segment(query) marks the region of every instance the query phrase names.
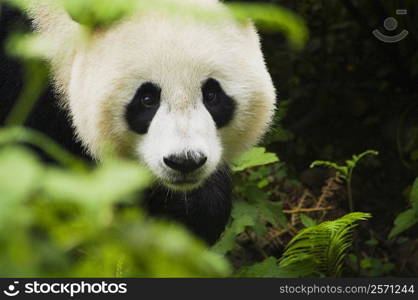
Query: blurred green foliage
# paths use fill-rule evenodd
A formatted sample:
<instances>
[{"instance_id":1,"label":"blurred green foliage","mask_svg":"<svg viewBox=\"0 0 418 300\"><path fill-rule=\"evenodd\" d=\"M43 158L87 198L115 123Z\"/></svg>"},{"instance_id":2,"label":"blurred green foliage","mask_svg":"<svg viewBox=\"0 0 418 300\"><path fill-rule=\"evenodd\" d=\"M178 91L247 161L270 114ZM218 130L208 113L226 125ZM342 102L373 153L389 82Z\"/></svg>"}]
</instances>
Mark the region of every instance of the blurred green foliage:
<instances>
[{"instance_id":1,"label":"blurred green foliage","mask_svg":"<svg viewBox=\"0 0 418 300\"><path fill-rule=\"evenodd\" d=\"M9 145L0 149L0 268L2 276L11 277L19 276L40 277L189 277L227 276L230 267L223 258L206 250L205 245L194 238L180 226L150 219L144 216L140 209L131 205L145 187L149 184L150 178L148 172L134 163L126 161L108 161L95 168L65 168L45 165L26 147ZM8 134L7 130L1 130L0 137Z\"/></svg>"},{"instance_id":2,"label":"blurred green foliage","mask_svg":"<svg viewBox=\"0 0 418 300\"><path fill-rule=\"evenodd\" d=\"M227 3L227 10L215 10L202 6L185 2L184 3L167 0L155 0L151 1L137 0L121 0L117 1L107 0L56 0L57 4L63 6L74 20L90 29L108 27L122 19L128 17L133 14L150 10L163 12L183 17L187 15L211 22L215 22L221 20L231 13L238 20L244 22L251 20L260 26L275 31L279 30L285 33L293 47L302 48L308 37L308 31L302 19L290 11L280 6L267 4L253 4L237 2ZM28 5L33 5L33 1L29 0L5 0L10 3L24 10L28 9Z\"/></svg>"}]
</instances>

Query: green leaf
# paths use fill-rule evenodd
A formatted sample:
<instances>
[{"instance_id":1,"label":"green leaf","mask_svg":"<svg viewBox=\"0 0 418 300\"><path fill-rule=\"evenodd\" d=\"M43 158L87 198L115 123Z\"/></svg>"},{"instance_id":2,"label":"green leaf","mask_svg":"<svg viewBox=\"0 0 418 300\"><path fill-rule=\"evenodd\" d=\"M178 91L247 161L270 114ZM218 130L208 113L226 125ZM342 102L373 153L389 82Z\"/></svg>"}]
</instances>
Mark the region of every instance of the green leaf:
<instances>
[{"instance_id":1,"label":"green leaf","mask_svg":"<svg viewBox=\"0 0 418 300\"><path fill-rule=\"evenodd\" d=\"M274 257L269 257L260 263L240 268L233 276L236 277L259 278L290 278L297 277L300 275L292 270L279 267L278 259Z\"/></svg>"},{"instance_id":2,"label":"green leaf","mask_svg":"<svg viewBox=\"0 0 418 300\"><path fill-rule=\"evenodd\" d=\"M255 208L256 208L258 212L258 216L259 220L266 221L270 223L275 226L279 226L280 225L284 227L287 227L287 220L285 216L282 211L282 203L280 202L273 202L267 199L263 199L255 203Z\"/></svg>"},{"instance_id":3,"label":"green leaf","mask_svg":"<svg viewBox=\"0 0 418 300\"><path fill-rule=\"evenodd\" d=\"M353 155L351 160L346 160L346 165L341 166L336 163L329 161L315 161L311 164L311 168L318 166L324 166L336 169L338 171L343 175L346 180L351 180L350 175L352 171L360 160L366 156L369 155L376 155L380 154L377 151L373 150L368 150L358 155Z\"/></svg>"},{"instance_id":4,"label":"green leaf","mask_svg":"<svg viewBox=\"0 0 418 300\"><path fill-rule=\"evenodd\" d=\"M354 163L355 166L360 160L366 156L370 155L374 155L375 156L379 155L379 152L375 150L368 150L358 155L353 155L353 159L352 160Z\"/></svg>"},{"instance_id":5,"label":"green leaf","mask_svg":"<svg viewBox=\"0 0 418 300\"><path fill-rule=\"evenodd\" d=\"M360 265L362 269L368 269L372 267L372 262L370 258L366 258L368 259L363 259L360 261Z\"/></svg>"},{"instance_id":6,"label":"green leaf","mask_svg":"<svg viewBox=\"0 0 418 300\"><path fill-rule=\"evenodd\" d=\"M418 223L418 216L417 212L413 209L409 209L409 210L403 212L399 214L396 218L394 222L394 226L389 234L388 238L390 239L398 235Z\"/></svg>"},{"instance_id":7,"label":"green leaf","mask_svg":"<svg viewBox=\"0 0 418 300\"><path fill-rule=\"evenodd\" d=\"M307 227L311 227L316 225L316 221L311 218L308 216L302 213L303 214L300 214L301 221L304 226Z\"/></svg>"},{"instance_id":8,"label":"green leaf","mask_svg":"<svg viewBox=\"0 0 418 300\"><path fill-rule=\"evenodd\" d=\"M212 22L230 17L230 12L239 21L246 22L251 19L262 27L270 30L281 31L286 34L292 46L298 48L302 48L308 37L308 30L302 19L292 12L280 6L271 4L235 3L227 3L228 10L218 9L208 6L162 0L144 1L134 0L57 0L67 11L72 19L88 28L99 28L108 27L117 22L136 13L148 10L159 11L171 14L176 14L183 17L187 15L203 20ZM24 0L7 0L11 3L24 10L27 9L28 3Z\"/></svg>"},{"instance_id":9,"label":"green leaf","mask_svg":"<svg viewBox=\"0 0 418 300\"><path fill-rule=\"evenodd\" d=\"M0 152L0 183L1 199L0 204L4 204L6 202L18 202L26 199L34 190L36 188L42 177L43 170L39 162L32 153L20 147L5 147Z\"/></svg>"},{"instance_id":10,"label":"green leaf","mask_svg":"<svg viewBox=\"0 0 418 300\"><path fill-rule=\"evenodd\" d=\"M394 222L394 226L389 234L388 238L392 238L398 235L418 223L418 177L414 183L411 189L409 199L412 205L412 209L407 210L399 214L396 218Z\"/></svg>"},{"instance_id":11,"label":"green leaf","mask_svg":"<svg viewBox=\"0 0 418 300\"><path fill-rule=\"evenodd\" d=\"M297 48L302 48L308 37L308 30L302 19L290 11L282 7L271 4L263 4L263 5L251 3L228 3L227 5L233 13L239 20L246 21L250 18L252 20L262 27L271 30L280 30L286 33L291 45Z\"/></svg>"},{"instance_id":12,"label":"green leaf","mask_svg":"<svg viewBox=\"0 0 418 300\"><path fill-rule=\"evenodd\" d=\"M352 235L352 231L356 226L358 221L367 219L372 215L365 213L351 213L333 221L328 221L302 230L290 241L280 261L280 268L289 268L307 276L322 275L334 277L341 275L343 263L353 239Z\"/></svg>"},{"instance_id":13,"label":"green leaf","mask_svg":"<svg viewBox=\"0 0 418 300\"><path fill-rule=\"evenodd\" d=\"M258 236L264 235L267 231L267 222L276 226L282 221L278 219L280 216L284 216L282 212L281 204L275 205L276 203L266 200L261 200L254 204L257 213L257 217L254 224L253 229Z\"/></svg>"},{"instance_id":14,"label":"green leaf","mask_svg":"<svg viewBox=\"0 0 418 300\"><path fill-rule=\"evenodd\" d=\"M232 211L232 220L219 241L212 248L215 252L224 254L233 249L235 245L235 239L237 235L243 232L248 228L252 228L256 233L258 235L263 235L266 231L266 221L276 226L280 226L287 227L287 220L285 216L282 212L282 204L279 202L274 202L270 201L265 197L261 197L249 202L240 200L235 202Z\"/></svg>"},{"instance_id":15,"label":"green leaf","mask_svg":"<svg viewBox=\"0 0 418 300\"><path fill-rule=\"evenodd\" d=\"M71 199L79 202L85 205L98 206L105 204L111 204L132 193L143 189L149 184L150 180L149 174L135 162L125 162L120 161L106 163L98 168L91 172L70 172L59 169L50 169L47 174L44 184L44 188L49 194L58 199Z\"/></svg>"},{"instance_id":16,"label":"green leaf","mask_svg":"<svg viewBox=\"0 0 418 300\"><path fill-rule=\"evenodd\" d=\"M25 205L25 201L29 200L35 193L43 176L43 169L40 163L31 152L26 150L22 147L5 147L0 150L0 228L0 234L4 228L10 228L15 231L18 224L25 224L30 218L30 213L29 208Z\"/></svg>"},{"instance_id":17,"label":"green leaf","mask_svg":"<svg viewBox=\"0 0 418 300\"><path fill-rule=\"evenodd\" d=\"M120 0L116 1L110 0L59 0L73 19L79 23L89 27L107 27L125 17L135 12L138 8L138 0Z\"/></svg>"},{"instance_id":18,"label":"green leaf","mask_svg":"<svg viewBox=\"0 0 418 300\"><path fill-rule=\"evenodd\" d=\"M221 238L212 248L213 251L220 254L224 254L233 249L235 243L235 239L237 235L245 231L246 227L252 227L256 225L258 214L257 208L244 201L236 201L234 204L231 215L232 221L226 229L223 234Z\"/></svg>"},{"instance_id":19,"label":"green leaf","mask_svg":"<svg viewBox=\"0 0 418 300\"><path fill-rule=\"evenodd\" d=\"M313 168L319 166L324 166L328 167L333 168L338 171L346 178L347 178L348 174L348 167L346 166L341 166L333 162L327 161L321 161L317 160L319 161L314 161L310 166L310 168Z\"/></svg>"},{"instance_id":20,"label":"green leaf","mask_svg":"<svg viewBox=\"0 0 418 300\"><path fill-rule=\"evenodd\" d=\"M223 277L231 274L229 264L224 257L212 252L185 229L175 224L145 218L138 205L115 207L114 202L121 197L133 198L138 196L137 191L145 187L149 181L149 177L136 162L110 161L91 171L77 171L45 165L30 151L22 147L1 146L0 151L0 265L2 275L13 277L29 276L34 277L173 277Z\"/></svg>"},{"instance_id":21,"label":"green leaf","mask_svg":"<svg viewBox=\"0 0 418 300\"><path fill-rule=\"evenodd\" d=\"M269 200L265 192L255 186L253 189L247 189L245 193L250 201L249 203L254 211L255 223L253 227L257 235L261 235L265 234L267 230L266 226L268 222L269 223L276 227L281 225L283 227L287 228L287 220L285 216L282 211L282 202L274 202Z\"/></svg>"},{"instance_id":22,"label":"green leaf","mask_svg":"<svg viewBox=\"0 0 418 300\"><path fill-rule=\"evenodd\" d=\"M379 241L377 239L373 238L367 241L366 242L367 245L373 247L373 246L377 246L379 243Z\"/></svg>"},{"instance_id":23,"label":"green leaf","mask_svg":"<svg viewBox=\"0 0 418 300\"><path fill-rule=\"evenodd\" d=\"M242 171L249 168L265 165L277 162L279 161L279 158L273 153L266 152L266 149L261 147L255 147L248 151L243 154L235 160L232 164L232 171L237 172Z\"/></svg>"},{"instance_id":24,"label":"green leaf","mask_svg":"<svg viewBox=\"0 0 418 300\"><path fill-rule=\"evenodd\" d=\"M0 146L9 144L28 143L38 147L44 151L53 158L64 165L71 168L85 169L85 163L64 149L54 141L44 134L28 128L20 127L13 127L9 128L0 130Z\"/></svg>"}]
</instances>

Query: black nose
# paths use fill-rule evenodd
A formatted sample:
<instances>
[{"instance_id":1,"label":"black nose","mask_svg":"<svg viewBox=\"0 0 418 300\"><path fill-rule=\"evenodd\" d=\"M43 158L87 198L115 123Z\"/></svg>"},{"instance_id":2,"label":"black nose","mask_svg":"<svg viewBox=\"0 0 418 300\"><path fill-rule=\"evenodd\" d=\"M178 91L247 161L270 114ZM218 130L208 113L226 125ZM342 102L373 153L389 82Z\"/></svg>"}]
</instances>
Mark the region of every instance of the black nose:
<instances>
[{"instance_id":1,"label":"black nose","mask_svg":"<svg viewBox=\"0 0 418 300\"><path fill-rule=\"evenodd\" d=\"M173 155L163 158L165 164L172 169L178 171L182 173L189 173L194 171L198 169L204 165L207 161L207 157L200 153L189 152L179 155Z\"/></svg>"}]
</instances>

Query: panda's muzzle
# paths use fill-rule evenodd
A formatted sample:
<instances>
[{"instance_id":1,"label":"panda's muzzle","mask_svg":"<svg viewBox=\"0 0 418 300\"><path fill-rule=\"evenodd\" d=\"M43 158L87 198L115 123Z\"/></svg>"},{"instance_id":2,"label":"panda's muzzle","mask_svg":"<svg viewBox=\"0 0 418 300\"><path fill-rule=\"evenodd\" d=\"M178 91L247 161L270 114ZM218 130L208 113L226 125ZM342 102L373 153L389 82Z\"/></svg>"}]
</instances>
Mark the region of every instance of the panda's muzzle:
<instances>
[{"instance_id":1,"label":"panda's muzzle","mask_svg":"<svg viewBox=\"0 0 418 300\"><path fill-rule=\"evenodd\" d=\"M184 153L175 155L171 155L167 157L164 157L163 161L170 169L174 170L183 174L188 174L198 170L207 162L207 158L203 153L189 151Z\"/></svg>"}]
</instances>

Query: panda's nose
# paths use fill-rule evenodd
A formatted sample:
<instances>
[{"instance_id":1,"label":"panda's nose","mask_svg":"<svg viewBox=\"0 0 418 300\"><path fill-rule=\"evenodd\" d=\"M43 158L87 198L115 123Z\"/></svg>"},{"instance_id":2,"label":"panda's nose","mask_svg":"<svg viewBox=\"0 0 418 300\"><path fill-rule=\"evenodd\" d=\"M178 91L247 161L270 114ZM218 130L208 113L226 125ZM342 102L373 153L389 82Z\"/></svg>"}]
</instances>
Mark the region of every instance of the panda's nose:
<instances>
[{"instance_id":1,"label":"panda's nose","mask_svg":"<svg viewBox=\"0 0 418 300\"><path fill-rule=\"evenodd\" d=\"M201 153L197 152L188 152L178 155L171 155L163 159L165 164L172 169L179 172L184 173L190 173L198 169L204 165L207 161L207 157Z\"/></svg>"}]
</instances>

